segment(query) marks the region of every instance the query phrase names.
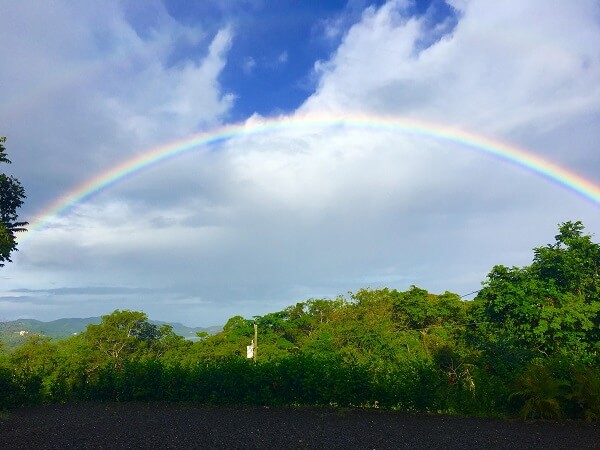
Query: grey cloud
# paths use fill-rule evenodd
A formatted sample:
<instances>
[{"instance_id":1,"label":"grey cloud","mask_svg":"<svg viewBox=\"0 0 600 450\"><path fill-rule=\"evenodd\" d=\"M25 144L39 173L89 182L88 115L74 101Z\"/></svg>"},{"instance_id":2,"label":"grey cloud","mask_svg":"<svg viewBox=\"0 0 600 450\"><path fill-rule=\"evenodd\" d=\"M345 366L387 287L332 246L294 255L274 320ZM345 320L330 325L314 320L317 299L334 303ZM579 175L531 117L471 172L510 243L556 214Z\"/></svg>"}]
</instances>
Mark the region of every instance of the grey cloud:
<instances>
[{"instance_id":1,"label":"grey cloud","mask_svg":"<svg viewBox=\"0 0 600 450\"><path fill-rule=\"evenodd\" d=\"M24 288L18 289L12 289L7 292L12 292L26 294L44 294L52 296L87 295L92 295L96 296L101 295L126 295L152 293L156 293L156 289L142 288L136 288L113 286L90 286L88 287L68 287L45 289L28 289Z\"/></svg>"}]
</instances>

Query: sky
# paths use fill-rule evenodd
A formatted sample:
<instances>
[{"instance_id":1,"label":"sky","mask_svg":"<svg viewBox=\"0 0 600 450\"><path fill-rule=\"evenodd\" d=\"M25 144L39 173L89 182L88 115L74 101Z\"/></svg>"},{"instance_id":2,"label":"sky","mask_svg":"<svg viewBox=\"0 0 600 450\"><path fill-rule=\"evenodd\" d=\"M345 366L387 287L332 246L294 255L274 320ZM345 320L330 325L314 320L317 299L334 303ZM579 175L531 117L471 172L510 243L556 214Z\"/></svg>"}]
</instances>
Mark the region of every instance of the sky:
<instances>
[{"instance_id":1,"label":"sky","mask_svg":"<svg viewBox=\"0 0 600 450\"><path fill-rule=\"evenodd\" d=\"M434 293L452 292L462 295L477 291L494 265L523 266L531 263L534 247L553 243L560 222L581 220L598 243L600 232L600 7L599 1L505 0L438 0L342 1L258 0L33 2L0 0L0 128L11 163L0 170L19 178L28 195L19 216L30 223L29 231L19 236L19 250L0 272L0 320L99 316L120 309L143 311L151 318L194 326L223 325L229 317L262 315L311 298L332 298L365 288L409 289L412 284ZM530 165L515 160L517 153L535 162ZM572 182L577 178L588 185L587 193Z\"/></svg>"}]
</instances>

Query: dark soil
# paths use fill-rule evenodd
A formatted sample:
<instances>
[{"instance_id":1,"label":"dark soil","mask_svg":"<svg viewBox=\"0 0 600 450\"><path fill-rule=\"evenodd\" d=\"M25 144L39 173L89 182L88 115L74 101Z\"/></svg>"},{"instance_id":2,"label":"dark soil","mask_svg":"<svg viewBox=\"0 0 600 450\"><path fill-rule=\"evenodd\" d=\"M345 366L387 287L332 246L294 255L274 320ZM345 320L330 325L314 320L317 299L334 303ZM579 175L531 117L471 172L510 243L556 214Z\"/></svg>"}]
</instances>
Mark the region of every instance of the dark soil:
<instances>
[{"instance_id":1,"label":"dark soil","mask_svg":"<svg viewBox=\"0 0 600 450\"><path fill-rule=\"evenodd\" d=\"M300 448L363 448L367 449L402 448L519 448L563 448L567 449L600 448L600 423L590 424L577 422L501 420L435 415L410 414L391 411L345 409L240 407L217 407L186 404L152 403L77 403L21 408L0 414L0 449L133 448L262 448L277 449Z\"/></svg>"}]
</instances>

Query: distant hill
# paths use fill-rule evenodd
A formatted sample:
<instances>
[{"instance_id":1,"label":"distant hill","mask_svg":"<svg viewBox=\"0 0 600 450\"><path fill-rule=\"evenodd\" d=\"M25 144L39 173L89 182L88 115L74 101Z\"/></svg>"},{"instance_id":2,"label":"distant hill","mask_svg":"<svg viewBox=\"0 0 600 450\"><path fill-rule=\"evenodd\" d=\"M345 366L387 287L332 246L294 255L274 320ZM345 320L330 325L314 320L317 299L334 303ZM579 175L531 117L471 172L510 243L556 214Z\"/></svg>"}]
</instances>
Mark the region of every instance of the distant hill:
<instances>
[{"instance_id":1,"label":"distant hill","mask_svg":"<svg viewBox=\"0 0 600 450\"><path fill-rule=\"evenodd\" d=\"M160 326L164 324L172 325L174 333L183 337L187 339L196 340L197 338L196 333L203 331L209 334L215 334L223 330L223 326L197 327L188 327L180 323L176 322L175 323L158 321L153 320L149 320L150 323Z\"/></svg>"},{"instance_id":2,"label":"distant hill","mask_svg":"<svg viewBox=\"0 0 600 450\"><path fill-rule=\"evenodd\" d=\"M90 317L88 318L63 318L47 322L31 319L19 319L12 321L2 322L0 325L0 340L4 341L9 347L17 345L25 339L28 334L39 334L55 339L63 339L76 334L83 332L89 324L98 324L102 321L100 317ZM150 320L149 322L159 326L166 324L173 326L173 332L187 339L196 340L196 332L204 331L210 334L215 334L222 330L222 326L200 327L188 327L180 323L173 323Z\"/></svg>"}]
</instances>

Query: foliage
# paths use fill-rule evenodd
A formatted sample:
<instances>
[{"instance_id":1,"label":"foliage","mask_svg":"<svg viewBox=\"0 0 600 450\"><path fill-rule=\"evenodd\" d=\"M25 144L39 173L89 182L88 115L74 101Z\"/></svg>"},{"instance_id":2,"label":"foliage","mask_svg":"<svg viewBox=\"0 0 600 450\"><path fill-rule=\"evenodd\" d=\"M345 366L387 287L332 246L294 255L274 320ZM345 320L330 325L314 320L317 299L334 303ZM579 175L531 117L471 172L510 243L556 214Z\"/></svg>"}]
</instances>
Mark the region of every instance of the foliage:
<instances>
[{"instance_id":1,"label":"foliage","mask_svg":"<svg viewBox=\"0 0 600 450\"><path fill-rule=\"evenodd\" d=\"M600 420L600 369L596 366L589 366L585 367L577 367L572 374L572 388L566 397L572 402L574 407L586 421Z\"/></svg>"},{"instance_id":2,"label":"foliage","mask_svg":"<svg viewBox=\"0 0 600 450\"><path fill-rule=\"evenodd\" d=\"M560 402L560 397L564 394L565 389L568 385L568 381L556 379L553 375L549 366L536 362L527 367L527 369L517 379L515 385L516 389L508 398L520 397L524 402L520 412L521 416L526 419L529 418L553 419L560 418L562 414Z\"/></svg>"},{"instance_id":3,"label":"foliage","mask_svg":"<svg viewBox=\"0 0 600 450\"><path fill-rule=\"evenodd\" d=\"M362 289L346 298L306 300L279 311L249 319L234 315L217 335L203 334L193 343L174 334L171 327L152 324L143 312L115 310L79 335L55 342L41 336L30 336L18 348L0 353L0 408L39 403L95 400L192 401L213 404L297 405L331 405L349 407L369 407L488 416L513 416L519 414L525 418L572 418L598 421L600 413L598 249L579 222L561 224L555 244L535 249L532 265L522 268L493 267L478 297L472 302L464 302L454 293L432 294L414 285L404 292L391 289ZM244 350L254 337L254 323L258 326L258 362L247 359Z\"/></svg>"},{"instance_id":4,"label":"foliage","mask_svg":"<svg viewBox=\"0 0 600 450\"><path fill-rule=\"evenodd\" d=\"M585 358L592 358L599 351L600 333L600 245L592 242L590 235L583 235L583 225L579 222L568 222L561 225L554 244L534 249L534 260L531 266L522 268L494 266L475 301L478 305L479 320L489 322L484 332L502 336L506 344L511 343L514 347L527 349L548 357L555 354L574 355Z\"/></svg>"},{"instance_id":5,"label":"foliage","mask_svg":"<svg viewBox=\"0 0 600 450\"><path fill-rule=\"evenodd\" d=\"M550 280L557 290L562 293L569 293L574 296L581 297L584 303L591 303L600 300L600 244L592 243L590 235L583 235L584 226L581 221L564 223L559 226L559 234L555 236L556 243L534 249L534 261L532 265L532 270L540 280Z\"/></svg>"},{"instance_id":6,"label":"foliage","mask_svg":"<svg viewBox=\"0 0 600 450\"><path fill-rule=\"evenodd\" d=\"M14 177L0 173L0 267L4 266L4 262L11 262L11 253L17 250L17 245L15 235L16 233L25 231L26 222L18 220L17 209L22 206L25 197L25 192L19 181ZM10 160L6 156L6 148L0 143L0 163L5 163L10 164Z\"/></svg>"},{"instance_id":7,"label":"foliage","mask_svg":"<svg viewBox=\"0 0 600 450\"><path fill-rule=\"evenodd\" d=\"M169 325L165 325L160 328L148 322L146 314L142 312L123 310L125 311L116 310L112 314L103 316L100 324L89 324L83 336L91 347L116 368L121 368L126 361L143 357L147 353L156 352L160 353L166 351L165 341L169 339L178 341Z\"/></svg>"}]
</instances>

